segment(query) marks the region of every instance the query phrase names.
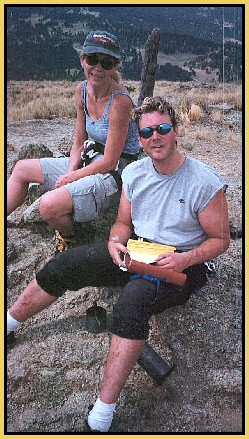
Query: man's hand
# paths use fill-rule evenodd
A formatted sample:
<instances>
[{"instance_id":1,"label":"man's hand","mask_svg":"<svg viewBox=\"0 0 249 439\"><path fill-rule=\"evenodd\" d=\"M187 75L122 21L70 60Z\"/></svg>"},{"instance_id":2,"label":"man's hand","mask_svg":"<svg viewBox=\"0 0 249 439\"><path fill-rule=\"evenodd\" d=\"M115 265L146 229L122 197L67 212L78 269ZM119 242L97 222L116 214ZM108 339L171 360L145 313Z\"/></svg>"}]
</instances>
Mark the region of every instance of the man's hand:
<instances>
[{"instance_id":1,"label":"man's hand","mask_svg":"<svg viewBox=\"0 0 249 439\"><path fill-rule=\"evenodd\" d=\"M108 249L110 254L112 258L114 263L118 266L124 264L124 257L122 256L128 252L126 247L122 244L121 243L110 240L108 243Z\"/></svg>"},{"instance_id":2,"label":"man's hand","mask_svg":"<svg viewBox=\"0 0 249 439\"><path fill-rule=\"evenodd\" d=\"M78 179L75 171L73 171L61 176L57 179L57 180L55 184L55 188L57 188L61 187Z\"/></svg>"},{"instance_id":3,"label":"man's hand","mask_svg":"<svg viewBox=\"0 0 249 439\"><path fill-rule=\"evenodd\" d=\"M188 252L178 253L169 252L159 255L156 261L158 266L163 266L168 269L172 269L176 271L181 272L189 266L190 258L188 254Z\"/></svg>"}]
</instances>

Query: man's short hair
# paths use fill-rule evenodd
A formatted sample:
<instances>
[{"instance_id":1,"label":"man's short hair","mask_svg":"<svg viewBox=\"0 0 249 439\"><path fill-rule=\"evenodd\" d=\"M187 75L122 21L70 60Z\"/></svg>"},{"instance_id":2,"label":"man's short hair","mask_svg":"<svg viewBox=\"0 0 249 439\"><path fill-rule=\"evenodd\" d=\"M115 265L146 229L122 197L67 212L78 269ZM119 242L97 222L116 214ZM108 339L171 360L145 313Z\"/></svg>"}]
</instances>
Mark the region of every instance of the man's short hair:
<instances>
[{"instance_id":1,"label":"man's short hair","mask_svg":"<svg viewBox=\"0 0 249 439\"><path fill-rule=\"evenodd\" d=\"M173 128L177 127L177 123L175 111L171 105L164 98L160 97L146 97L143 101L142 105L139 107L134 109L132 113L132 118L135 122L138 128L142 114L150 113L156 111L160 112L162 114L168 114L170 117Z\"/></svg>"}]
</instances>

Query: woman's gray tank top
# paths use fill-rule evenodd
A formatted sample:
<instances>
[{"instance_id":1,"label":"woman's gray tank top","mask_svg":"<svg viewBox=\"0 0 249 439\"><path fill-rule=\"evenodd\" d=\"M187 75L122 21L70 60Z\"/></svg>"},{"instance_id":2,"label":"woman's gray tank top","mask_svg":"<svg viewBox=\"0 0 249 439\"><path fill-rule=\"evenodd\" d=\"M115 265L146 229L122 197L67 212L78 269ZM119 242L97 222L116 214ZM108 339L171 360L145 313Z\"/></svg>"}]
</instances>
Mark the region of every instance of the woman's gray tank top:
<instances>
[{"instance_id":1,"label":"woman's gray tank top","mask_svg":"<svg viewBox=\"0 0 249 439\"><path fill-rule=\"evenodd\" d=\"M82 85L82 101L86 119L86 130L90 139L92 139L105 145L107 137L109 126L108 116L110 107L113 100L116 95L120 94L127 95L131 100L135 108L136 104L131 97L128 92L119 90L111 95L105 109L102 117L98 121L93 121L90 117L88 113L86 100L87 94L86 90L87 80L85 80ZM132 119L129 124L129 128L123 152L130 154L138 154L141 148L138 139L138 131L136 125Z\"/></svg>"}]
</instances>

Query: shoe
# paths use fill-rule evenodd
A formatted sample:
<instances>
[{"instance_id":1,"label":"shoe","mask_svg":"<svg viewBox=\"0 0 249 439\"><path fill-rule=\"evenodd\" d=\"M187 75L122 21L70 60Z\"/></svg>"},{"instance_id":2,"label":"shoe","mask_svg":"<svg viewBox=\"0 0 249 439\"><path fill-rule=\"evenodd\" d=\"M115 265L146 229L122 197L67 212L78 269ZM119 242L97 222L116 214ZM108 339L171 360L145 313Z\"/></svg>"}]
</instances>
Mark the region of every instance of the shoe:
<instances>
[{"instance_id":1,"label":"shoe","mask_svg":"<svg viewBox=\"0 0 249 439\"><path fill-rule=\"evenodd\" d=\"M60 232L56 230L55 232L56 248L56 254L60 253L70 248L74 247L76 243L76 239L72 236L73 237L63 237L61 233Z\"/></svg>"},{"instance_id":2,"label":"shoe","mask_svg":"<svg viewBox=\"0 0 249 439\"><path fill-rule=\"evenodd\" d=\"M96 430L92 430L89 425L87 421L85 420L83 428L83 432L96 433L103 433L103 432Z\"/></svg>"}]
</instances>

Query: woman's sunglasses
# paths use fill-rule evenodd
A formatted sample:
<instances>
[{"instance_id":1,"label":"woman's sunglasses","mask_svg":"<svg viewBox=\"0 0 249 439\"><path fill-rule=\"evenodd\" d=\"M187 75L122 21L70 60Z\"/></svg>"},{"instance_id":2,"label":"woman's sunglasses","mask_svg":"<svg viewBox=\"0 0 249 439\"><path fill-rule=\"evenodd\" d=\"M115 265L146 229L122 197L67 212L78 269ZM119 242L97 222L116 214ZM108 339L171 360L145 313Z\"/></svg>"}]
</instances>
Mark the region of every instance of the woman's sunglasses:
<instances>
[{"instance_id":1,"label":"woman's sunglasses","mask_svg":"<svg viewBox=\"0 0 249 439\"><path fill-rule=\"evenodd\" d=\"M99 59L97 55L96 54L93 54L89 55L84 55L84 59L85 59L87 64L91 66L96 66L99 62L102 67L102 68L106 70L110 70L115 67L115 66L117 63L117 61L113 59L109 58L107 58Z\"/></svg>"},{"instance_id":2,"label":"woman's sunglasses","mask_svg":"<svg viewBox=\"0 0 249 439\"><path fill-rule=\"evenodd\" d=\"M139 134L141 138L147 139L153 136L154 131L158 131L156 132L161 135L165 135L169 133L171 131L172 127L173 126L166 123L164 123L159 125L155 128L150 127L146 127L141 130L139 130Z\"/></svg>"}]
</instances>

